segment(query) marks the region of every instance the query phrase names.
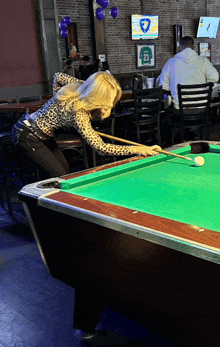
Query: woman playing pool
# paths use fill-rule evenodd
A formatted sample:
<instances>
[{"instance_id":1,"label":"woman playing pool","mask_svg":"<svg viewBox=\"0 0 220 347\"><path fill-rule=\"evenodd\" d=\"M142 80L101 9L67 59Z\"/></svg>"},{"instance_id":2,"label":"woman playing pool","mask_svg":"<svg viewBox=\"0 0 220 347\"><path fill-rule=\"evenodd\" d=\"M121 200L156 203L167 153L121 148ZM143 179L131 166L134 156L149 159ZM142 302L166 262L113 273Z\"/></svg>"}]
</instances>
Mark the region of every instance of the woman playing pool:
<instances>
[{"instance_id":1,"label":"woman playing pool","mask_svg":"<svg viewBox=\"0 0 220 347\"><path fill-rule=\"evenodd\" d=\"M64 132L69 128L75 134L79 134L85 141L101 155L123 156L132 155L158 155L157 149L161 148L158 146L137 146L117 145L105 143L93 128L90 122L99 115L99 119L104 119L110 116L112 109L120 99L122 94L121 88L113 76L105 72L98 72L92 75L85 81L79 80L69 75L57 72L54 77L53 90L53 97L40 109L32 114L26 113L20 118L13 128L13 142L22 148L25 153L35 162L46 171L49 177L53 177L63 175L69 173L69 166L62 152L56 143L55 138L58 133Z\"/></svg>"}]
</instances>

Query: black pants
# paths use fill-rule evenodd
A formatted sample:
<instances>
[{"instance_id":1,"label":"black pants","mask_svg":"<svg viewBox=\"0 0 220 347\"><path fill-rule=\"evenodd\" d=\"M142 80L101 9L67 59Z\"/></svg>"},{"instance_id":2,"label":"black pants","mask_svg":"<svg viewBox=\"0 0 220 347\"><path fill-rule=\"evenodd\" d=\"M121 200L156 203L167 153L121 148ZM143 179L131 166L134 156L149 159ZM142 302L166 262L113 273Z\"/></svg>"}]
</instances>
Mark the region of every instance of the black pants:
<instances>
[{"instance_id":1,"label":"black pants","mask_svg":"<svg viewBox=\"0 0 220 347\"><path fill-rule=\"evenodd\" d=\"M69 166L61 150L56 143L54 139L47 136L41 131L30 117L31 116L27 113L23 116L22 116L14 126L12 131L13 143L22 149L22 155L26 155L41 168L48 178L64 175L69 173ZM25 119L29 121L31 125L29 126L24 123Z\"/></svg>"}]
</instances>

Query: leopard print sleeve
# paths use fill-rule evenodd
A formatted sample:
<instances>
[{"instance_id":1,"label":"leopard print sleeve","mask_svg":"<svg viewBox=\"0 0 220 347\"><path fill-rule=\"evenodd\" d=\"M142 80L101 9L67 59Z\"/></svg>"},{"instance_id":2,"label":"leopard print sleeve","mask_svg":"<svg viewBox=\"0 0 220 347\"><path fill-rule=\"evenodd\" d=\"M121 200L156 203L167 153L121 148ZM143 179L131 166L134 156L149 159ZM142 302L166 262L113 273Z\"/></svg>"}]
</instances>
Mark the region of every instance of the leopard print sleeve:
<instances>
[{"instance_id":1,"label":"leopard print sleeve","mask_svg":"<svg viewBox=\"0 0 220 347\"><path fill-rule=\"evenodd\" d=\"M91 124L90 118L90 114L83 110L81 110L76 113L74 120L74 125L76 129L80 134L92 148L93 148L101 155L106 155L106 154L114 156L120 156L120 155L124 156L134 154L131 149L132 146L117 145L105 143L102 139L93 128Z\"/></svg>"},{"instance_id":2,"label":"leopard print sleeve","mask_svg":"<svg viewBox=\"0 0 220 347\"><path fill-rule=\"evenodd\" d=\"M74 77L61 72L57 72L56 74L55 72L53 83L53 95L55 95L59 90L62 86L78 81L78 79Z\"/></svg>"}]
</instances>

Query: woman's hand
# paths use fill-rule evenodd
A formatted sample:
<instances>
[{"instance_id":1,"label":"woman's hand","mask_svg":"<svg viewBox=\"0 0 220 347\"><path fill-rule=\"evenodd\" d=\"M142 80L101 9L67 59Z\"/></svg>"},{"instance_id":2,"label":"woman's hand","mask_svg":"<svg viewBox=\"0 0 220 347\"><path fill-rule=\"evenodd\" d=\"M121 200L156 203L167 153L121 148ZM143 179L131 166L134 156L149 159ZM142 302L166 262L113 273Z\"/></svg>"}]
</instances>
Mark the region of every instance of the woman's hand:
<instances>
[{"instance_id":1,"label":"woman's hand","mask_svg":"<svg viewBox=\"0 0 220 347\"><path fill-rule=\"evenodd\" d=\"M147 146L143 146L139 145L141 146L132 146L132 152L135 154L143 156L148 156L146 155L154 156L159 154L160 153L156 151L158 150L161 150L161 147L157 145L151 146L152 147Z\"/></svg>"},{"instance_id":2,"label":"woman's hand","mask_svg":"<svg viewBox=\"0 0 220 347\"><path fill-rule=\"evenodd\" d=\"M162 150L162 148L160 146L156 145L152 146L150 148L155 151L158 151ZM159 154L158 152L156 153Z\"/></svg>"}]
</instances>

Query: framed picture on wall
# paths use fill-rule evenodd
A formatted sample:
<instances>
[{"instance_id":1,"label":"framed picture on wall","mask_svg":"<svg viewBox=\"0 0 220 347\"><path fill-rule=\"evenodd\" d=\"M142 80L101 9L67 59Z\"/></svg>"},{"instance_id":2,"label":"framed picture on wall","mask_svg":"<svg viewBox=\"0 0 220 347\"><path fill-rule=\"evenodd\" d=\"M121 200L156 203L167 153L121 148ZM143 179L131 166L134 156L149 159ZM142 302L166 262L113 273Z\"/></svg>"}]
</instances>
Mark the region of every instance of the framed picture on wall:
<instances>
[{"instance_id":1,"label":"framed picture on wall","mask_svg":"<svg viewBox=\"0 0 220 347\"><path fill-rule=\"evenodd\" d=\"M72 59L76 60L79 59L78 44L77 34L77 30L76 23L71 23L68 27L68 41L69 55Z\"/></svg>"},{"instance_id":2,"label":"framed picture on wall","mask_svg":"<svg viewBox=\"0 0 220 347\"><path fill-rule=\"evenodd\" d=\"M173 31L174 47L174 55L180 52L180 43L181 39L183 36L183 26L181 25L174 25L173 27Z\"/></svg>"},{"instance_id":3,"label":"framed picture on wall","mask_svg":"<svg viewBox=\"0 0 220 347\"><path fill-rule=\"evenodd\" d=\"M155 43L151 43L149 44L137 44L136 46L137 64L137 68L155 68L156 66L156 47Z\"/></svg>"},{"instance_id":4,"label":"framed picture on wall","mask_svg":"<svg viewBox=\"0 0 220 347\"><path fill-rule=\"evenodd\" d=\"M207 57L211 62L211 44L206 42L200 42L199 45L199 55Z\"/></svg>"}]
</instances>

